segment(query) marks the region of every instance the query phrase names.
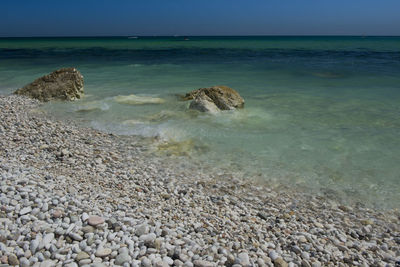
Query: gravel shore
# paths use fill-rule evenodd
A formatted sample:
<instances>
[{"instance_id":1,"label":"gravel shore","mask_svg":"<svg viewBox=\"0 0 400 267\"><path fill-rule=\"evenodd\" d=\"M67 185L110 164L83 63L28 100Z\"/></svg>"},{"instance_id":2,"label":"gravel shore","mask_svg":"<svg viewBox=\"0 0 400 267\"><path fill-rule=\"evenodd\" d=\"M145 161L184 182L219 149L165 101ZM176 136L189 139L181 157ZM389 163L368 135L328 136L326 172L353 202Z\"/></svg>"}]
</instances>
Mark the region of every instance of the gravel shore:
<instances>
[{"instance_id":1,"label":"gravel shore","mask_svg":"<svg viewBox=\"0 0 400 267\"><path fill-rule=\"evenodd\" d=\"M323 266L400 266L400 214L398 210L376 210L360 206L344 206L330 199L307 195L287 189L278 190L239 178L233 174L208 172L184 161L155 156L149 153L148 142L138 137L115 136L52 119L40 110L38 101L14 95L0 97L0 266L126 266Z\"/></svg>"}]
</instances>

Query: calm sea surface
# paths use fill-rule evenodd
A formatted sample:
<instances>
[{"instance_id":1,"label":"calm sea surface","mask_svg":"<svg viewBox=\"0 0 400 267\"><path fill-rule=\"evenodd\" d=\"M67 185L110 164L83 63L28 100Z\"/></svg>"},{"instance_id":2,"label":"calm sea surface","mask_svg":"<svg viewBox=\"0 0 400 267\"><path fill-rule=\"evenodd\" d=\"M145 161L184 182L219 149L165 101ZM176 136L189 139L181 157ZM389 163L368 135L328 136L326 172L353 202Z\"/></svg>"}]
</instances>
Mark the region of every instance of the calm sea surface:
<instances>
[{"instance_id":1,"label":"calm sea surface","mask_svg":"<svg viewBox=\"0 0 400 267\"><path fill-rule=\"evenodd\" d=\"M273 185L283 184L350 201L362 202L383 207L396 207L400 201L400 37L188 37L143 37L135 38L119 37L115 38L20 38L0 39L0 93L6 94L57 68L72 66L77 67L85 77L86 98L72 103L49 103L43 107L61 118L72 118L79 122L107 132L155 137L159 145L155 145L155 153L187 155L190 160L202 159L209 164L241 173L250 179L262 179ZM237 90L246 100L245 109L213 116L187 111L188 102L180 102L176 95L195 89L215 85L227 85Z\"/></svg>"}]
</instances>

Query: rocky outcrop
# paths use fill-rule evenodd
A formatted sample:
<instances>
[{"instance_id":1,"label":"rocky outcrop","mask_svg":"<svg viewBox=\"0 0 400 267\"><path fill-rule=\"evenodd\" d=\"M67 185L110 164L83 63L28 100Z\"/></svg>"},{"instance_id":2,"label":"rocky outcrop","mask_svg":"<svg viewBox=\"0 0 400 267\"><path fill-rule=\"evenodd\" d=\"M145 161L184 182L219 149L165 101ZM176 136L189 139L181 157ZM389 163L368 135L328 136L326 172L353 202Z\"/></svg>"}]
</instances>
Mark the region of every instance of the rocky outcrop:
<instances>
[{"instance_id":1,"label":"rocky outcrop","mask_svg":"<svg viewBox=\"0 0 400 267\"><path fill-rule=\"evenodd\" d=\"M240 96L238 92L231 88L226 86L215 86L208 88L201 88L190 92L184 96L183 100L193 100L188 108L198 110L204 112L210 112L214 113L220 110L233 110L244 107L244 99Z\"/></svg>"},{"instance_id":2,"label":"rocky outcrop","mask_svg":"<svg viewBox=\"0 0 400 267\"><path fill-rule=\"evenodd\" d=\"M210 98L203 92L199 93L190 104L189 107L190 109L197 110L203 112L215 113L219 112L219 108L215 105L211 98Z\"/></svg>"},{"instance_id":3,"label":"rocky outcrop","mask_svg":"<svg viewBox=\"0 0 400 267\"><path fill-rule=\"evenodd\" d=\"M62 68L42 77L37 79L31 83L15 91L15 94L28 96L28 97L40 100L40 101L61 100L72 100L79 99L83 94L83 90L84 80L82 75L77 69L73 68Z\"/></svg>"}]
</instances>

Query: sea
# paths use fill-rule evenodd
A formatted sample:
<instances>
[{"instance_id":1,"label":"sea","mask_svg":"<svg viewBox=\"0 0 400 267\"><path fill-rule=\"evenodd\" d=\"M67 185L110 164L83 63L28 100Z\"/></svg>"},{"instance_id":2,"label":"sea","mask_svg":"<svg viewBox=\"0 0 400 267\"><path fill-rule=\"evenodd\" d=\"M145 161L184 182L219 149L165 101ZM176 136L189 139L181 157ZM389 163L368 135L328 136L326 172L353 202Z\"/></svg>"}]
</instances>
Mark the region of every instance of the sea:
<instances>
[{"instance_id":1,"label":"sea","mask_svg":"<svg viewBox=\"0 0 400 267\"><path fill-rule=\"evenodd\" d=\"M58 38L0 38L0 94L9 94L39 77L62 67L76 67L85 77L85 97L75 102L48 102L42 108L58 118L70 120L109 133L141 136L153 140L152 152L163 157L175 157L179 160L197 162L240 174L246 179L263 181L272 188L284 187L339 199L343 202L381 208L398 208L400 201L400 37L366 36L185 36L157 37L128 36L124 37ZM225 111L212 115L188 110L188 104L179 97L192 90L215 85L225 85L237 90L245 100L244 110Z\"/></svg>"}]
</instances>

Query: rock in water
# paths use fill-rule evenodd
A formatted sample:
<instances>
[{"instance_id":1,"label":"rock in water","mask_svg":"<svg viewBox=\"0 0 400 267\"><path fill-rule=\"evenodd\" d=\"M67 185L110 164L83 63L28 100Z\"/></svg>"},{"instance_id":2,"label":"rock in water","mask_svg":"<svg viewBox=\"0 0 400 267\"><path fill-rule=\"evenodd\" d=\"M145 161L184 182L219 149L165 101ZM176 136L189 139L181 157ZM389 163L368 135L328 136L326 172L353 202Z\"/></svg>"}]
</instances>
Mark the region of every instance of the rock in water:
<instances>
[{"instance_id":1,"label":"rock in water","mask_svg":"<svg viewBox=\"0 0 400 267\"><path fill-rule=\"evenodd\" d=\"M73 68L62 68L42 77L37 79L31 83L15 91L15 94L27 96L42 101L49 101L54 99L61 100L72 100L79 99L83 94L83 90L84 80L82 75L77 69Z\"/></svg>"},{"instance_id":2,"label":"rock in water","mask_svg":"<svg viewBox=\"0 0 400 267\"><path fill-rule=\"evenodd\" d=\"M220 110L232 110L244 107L244 99L240 96L238 92L231 88L226 86L214 86L209 88L202 88L192 91L185 95L184 100L193 100L189 108L194 109L205 112L214 111L216 106Z\"/></svg>"},{"instance_id":3,"label":"rock in water","mask_svg":"<svg viewBox=\"0 0 400 267\"><path fill-rule=\"evenodd\" d=\"M215 113L219 112L219 108L215 105L211 98L210 98L203 92L202 92L196 96L194 100L190 103L189 108L203 112Z\"/></svg>"}]
</instances>

